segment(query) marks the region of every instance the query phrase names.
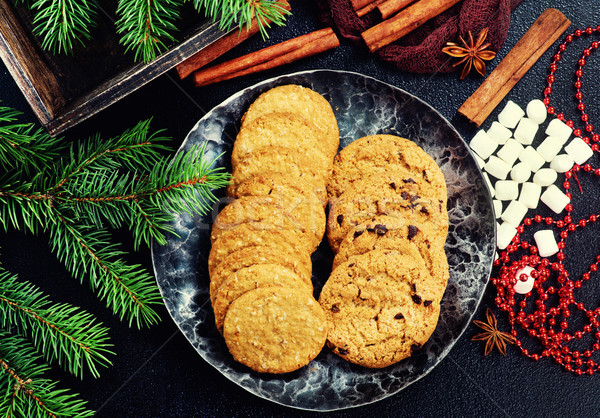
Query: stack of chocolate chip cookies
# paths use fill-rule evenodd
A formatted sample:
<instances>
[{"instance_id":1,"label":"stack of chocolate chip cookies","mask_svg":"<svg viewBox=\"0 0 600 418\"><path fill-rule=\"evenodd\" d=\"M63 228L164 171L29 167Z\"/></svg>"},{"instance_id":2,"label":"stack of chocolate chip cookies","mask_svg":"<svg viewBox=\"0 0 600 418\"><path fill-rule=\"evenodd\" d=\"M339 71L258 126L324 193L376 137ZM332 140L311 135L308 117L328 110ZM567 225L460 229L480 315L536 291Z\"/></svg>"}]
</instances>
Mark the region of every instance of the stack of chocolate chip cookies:
<instances>
[{"instance_id":1,"label":"stack of chocolate chip cookies","mask_svg":"<svg viewBox=\"0 0 600 418\"><path fill-rule=\"evenodd\" d=\"M324 237L326 223L325 208L327 200L326 188L339 142L337 121L327 100L312 90L296 85L284 85L272 89L259 96L246 112L232 152L233 178L227 192L232 201L216 216L211 235L212 248L209 257L210 293L216 324L234 358L258 372L283 373L295 370L307 364L321 351L327 337L327 322L322 308L313 296L311 255Z\"/></svg>"},{"instance_id":2,"label":"stack of chocolate chip cookies","mask_svg":"<svg viewBox=\"0 0 600 418\"><path fill-rule=\"evenodd\" d=\"M335 158L328 193L331 205L327 223L327 233L330 245L336 254L332 273L322 290L319 301L326 313L329 329L327 342L334 353L351 362L368 367L379 368L388 366L410 356L428 340L436 327L440 311L440 304L449 276L444 246L448 230L447 195L444 176L434 160L412 141L392 135L375 135L358 139L342 150Z\"/></svg>"}]
</instances>

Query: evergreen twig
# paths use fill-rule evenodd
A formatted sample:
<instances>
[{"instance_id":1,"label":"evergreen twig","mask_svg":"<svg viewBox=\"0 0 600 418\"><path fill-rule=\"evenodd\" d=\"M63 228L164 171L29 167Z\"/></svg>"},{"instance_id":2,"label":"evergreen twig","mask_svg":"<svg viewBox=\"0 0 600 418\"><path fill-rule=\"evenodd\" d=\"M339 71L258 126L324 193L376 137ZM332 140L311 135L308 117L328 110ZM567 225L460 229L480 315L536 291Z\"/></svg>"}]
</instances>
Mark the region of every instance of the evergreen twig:
<instances>
[{"instance_id":1,"label":"evergreen twig","mask_svg":"<svg viewBox=\"0 0 600 418\"><path fill-rule=\"evenodd\" d=\"M0 330L0 390L4 393L0 398L0 417L88 417L93 415L93 411L87 410L85 401L79 399L77 395L66 390L57 388L57 383L42 376L50 368L41 361L41 357L29 343L20 336L12 335L6 331Z\"/></svg>"},{"instance_id":2,"label":"evergreen twig","mask_svg":"<svg viewBox=\"0 0 600 418\"><path fill-rule=\"evenodd\" d=\"M17 281L15 276L0 268L0 328L9 329L24 337L29 336L35 346L44 356L47 362L51 363L55 361L64 369L81 378L86 370L94 377L99 377L98 366L105 367L111 364L106 355L114 354L108 349L111 345L108 341L108 329L97 322L92 315L67 304L52 304L42 292L30 283Z\"/></svg>"},{"instance_id":3,"label":"evergreen twig","mask_svg":"<svg viewBox=\"0 0 600 418\"><path fill-rule=\"evenodd\" d=\"M31 6L35 13L33 24L35 25L34 33L42 38L42 47L56 53L70 53L73 49L75 43L83 44L92 37L90 31L95 25L97 14L97 4L92 0L35 0Z\"/></svg>"}]
</instances>

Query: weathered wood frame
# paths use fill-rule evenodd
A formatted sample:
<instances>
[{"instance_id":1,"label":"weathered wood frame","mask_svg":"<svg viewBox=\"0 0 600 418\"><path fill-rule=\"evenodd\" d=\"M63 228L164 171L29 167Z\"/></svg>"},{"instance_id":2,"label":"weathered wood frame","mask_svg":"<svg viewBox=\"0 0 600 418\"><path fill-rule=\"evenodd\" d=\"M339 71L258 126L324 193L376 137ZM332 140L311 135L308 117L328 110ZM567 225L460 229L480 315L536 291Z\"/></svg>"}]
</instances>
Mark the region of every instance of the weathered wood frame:
<instances>
[{"instance_id":1,"label":"weathered wood frame","mask_svg":"<svg viewBox=\"0 0 600 418\"><path fill-rule=\"evenodd\" d=\"M42 52L33 40L32 35L24 27L9 0L0 0L0 57L29 103L40 122L51 135L58 135L67 129L97 113L139 88L173 68L183 61L220 38L227 34L218 29L218 25L207 20L200 25L189 37L148 64L138 63L75 99L69 101L62 96L59 78L52 72Z\"/></svg>"}]
</instances>

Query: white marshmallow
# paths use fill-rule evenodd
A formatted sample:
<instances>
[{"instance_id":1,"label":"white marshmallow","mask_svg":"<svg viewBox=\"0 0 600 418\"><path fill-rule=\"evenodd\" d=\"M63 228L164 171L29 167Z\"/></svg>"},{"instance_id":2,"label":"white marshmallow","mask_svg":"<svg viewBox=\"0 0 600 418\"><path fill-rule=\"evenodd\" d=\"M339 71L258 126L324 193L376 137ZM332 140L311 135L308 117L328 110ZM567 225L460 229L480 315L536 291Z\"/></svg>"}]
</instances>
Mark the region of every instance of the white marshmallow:
<instances>
[{"instance_id":1,"label":"white marshmallow","mask_svg":"<svg viewBox=\"0 0 600 418\"><path fill-rule=\"evenodd\" d=\"M565 123L558 119L554 118L550 122L546 128L545 133L549 136L555 137L561 141L563 145L567 142L572 133L573 129L566 125Z\"/></svg>"},{"instance_id":2,"label":"white marshmallow","mask_svg":"<svg viewBox=\"0 0 600 418\"><path fill-rule=\"evenodd\" d=\"M539 201L541 193L541 186L531 182L527 182L522 185L521 192L519 197L519 201L525 206L530 209L538 208Z\"/></svg>"},{"instance_id":3,"label":"white marshmallow","mask_svg":"<svg viewBox=\"0 0 600 418\"><path fill-rule=\"evenodd\" d=\"M487 173L483 173L483 176L486 184L489 190L491 196L494 197L495 190L491 182Z\"/></svg>"},{"instance_id":4,"label":"white marshmallow","mask_svg":"<svg viewBox=\"0 0 600 418\"><path fill-rule=\"evenodd\" d=\"M532 120L539 124L543 123L546 119L547 115L547 111L546 107L542 101L538 99L536 99L529 102L526 108L527 117Z\"/></svg>"},{"instance_id":5,"label":"white marshmallow","mask_svg":"<svg viewBox=\"0 0 600 418\"><path fill-rule=\"evenodd\" d=\"M530 119L526 118L522 118L519 123L514 133L514 138L524 145L530 145L533 141L540 125Z\"/></svg>"},{"instance_id":6,"label":"white marshmallow","mask_svg":"<svg viewBox=\"0 0 600 418\"><path fill-rule=\"evenodd\" d=\"M545 160L542 157L532 146L527 146L519 155L519 160L527 164L532 172L536 172L545 164Z\"/></svg>"},{"instance_id":7,"label":"white marshmallow","mask_svg":"<svg viewBox=\"0 0 600 418\"><path fill-rule=\"evenodd\" d=\"M510 138L512 134L510 130L502 125L498 122L494 121L491 126L487 131L487 135L494 140L499 144L502 145Z\"/></svg>"},{"instance_id":8,"label":"white marshmallow","mask_svg":"<svg viewBox=\"0 0 600 418\"><path fill-rule=\"evenodd\" d=\"M516 236L517 232L516 228L508 223L505 222L497 227L497 246L500 250L504 250L511 243L512 239Z\"/></svg>"},{"instance_id":9,"label":"white marshmallow","mask_svg":"<svg viewBox=\"0 0 600 418\"><path fill-rule=\"evenodd\" d=\"M502 201L517 199L519 191L517 182L509 180L498 180L495 185L495 198Z\"/></svg>"},{"instance_id":10,"label":"white marshmallow","mask_svg":"<svg viewBox=\"0 0 600 418\"><path fill-rule=\"evenodd\" d=\"M537 147L537 152L544 158L546 162L550 162L561 150L563 145L562 141L557 138L553 137L548 137Z\"/></svg>"},{"instance_id":11,"label":"white marshmallow","mask_svg":"<svg viewBox=\"0 0 600 418\"><path fill-rule=\"evenodd\" d=\"M543 168L536 173L533 178L533 182L538 185L544 187L549 185L555 183L558 177L557 172L550 168Z\"/></svg>"},{"instance_id":12,"label":"white marshmallow","mask_svg":"<svg viewBox=\"0 0 600 418\"><path fill-rule=\"evenodd\" d=\"M499 158L506 162L509 166L513 165L524 148L516 139L510 138L505 144L496 154Z\"/></svg>"},{"instance_id":13,"label":"white marshmallow","mask_svg":"<svg viewBox=\"0 0 600 418\"><path fill-rule=\"evenodd\" d=\"M485 171L496 178L502 180L506 179L509 172L510 172L511 168L508 164L499 158L495 156L491 156L484 167Z\"/></svg>"},{"instance_id":14,"label":"white marshmallow","mask_svg":"<svg viewBox=\"0 0 600 418\"><path fill-rule=\"evenodd\" d=\"M517 200L510 201L510 203L501 215L501 219L507 223L515 227L520 225L528 210L528 208L522 203Z\"/></svg>"},{"instance_id":15,"label":"white marshmallow","mask_svg":"<svg viewBox=\"0 0 600 418\"><path fill-rule=\"evenodd\" d=\"M494 199L492 203L493 203L493 206L495 214L496 219L500 218L502 211L503 206L501 201L499 200Z\"/></svg>"},{"instance_id":16,"label":"white marshmallow","mask_svg":"<svg viewBox=\"0 0 600 418\"><path fill-rule=\"evenodd\" d=\"M524 183L530 178L531 174L531 170L527 164L522 162L517 163L519 164L514 165L510 173L511 179L518 183Z\"/></svg>"},{"instance_id":17,"label":"white marshmallow","mask_svg":"<svg viewBox=\"0 0 600 418\"><path fill-rule=\"evenodd\" d=\"M544 257L548 257L558 253L559 249L556 242L553 230L540 230L534 233L534 238L538 251L539 256Z\"/></svg>"},{"instance_id":18,"label":"white marshmallow","mask_svg":"<svg viewBox=\"0 0 600 418\"><path fill-rule=\"evenodd\" d=\"M563 173L570 170L573 166L574 162L571 156L567 154L561 154L552 159L550 164L550 168L554 170L558 173Z\"/></svg>"},{"instance_id":19,"label":"white marshmallow","mask_svg":"<svg viewBox=\"0 0 600 418\"><path fill-rule=\"evenodd\" d=\"M531 275L531 272L534 271L534 268L530 266L526 266L516 271L515 276L518 282L514 286L515 292L519 294L524 294L528 293L533 289L535 280ZM522 275L528 276L525 281L520 280Z\"/></svg>"},{"instance_id":20,"label":"white marshmallow","mask_svg":"<svg viewBox=\"0 0 600 418\"><path fill-rule=\"evenodd\" d=\"M573 158L574 162L581 165L591 157L593 156L593 152L590 146L584 142L580 137L575 138L564 148L566 153Z\"/></svg>"},{"instance_id":21,"label":"white marshmallow","mask_svg":"<svg viewBox=\"0 0 600 418\"><path fill-rule=\"evenodd\" d=\"M555 185L550 185L542 194L540 198L542 202L546 204L551 210L558 214L563 211L566 205L570 203L570 199Z\"/></svg>"},{"instance_id":22,"label":"white marshmallow","mask_svg":"<svg viewBox=\"0 0 600 418\"><path fill-rule=\"evenodd\" d=\"M470 142L470 148L484 160L490 157L494 152L498 146L498 143L490 138L485 131L481 130L480 129Z\"/></svg>"},{"instance_id":23,"label":"white marshmallow","mask_svg":"<svg viewBox=\"0 0 600 418\"><path fill-rule=\"evenodd\" d=\"M525 111L522 110L520 106L513 102L509 100L506 104L503 110L498 114L498 120L501 124L507 128L514 129L517 125L520 119L525 115Z\"/></svg>"},{"instance_id":24,"label":"white marshmallow","mask_svg":"<svg viewBox=\"0 0 600 418\"><path fill-rule=\"evenodd\" d=\"M476 162L480 169L484 169L483 168L485 165L485 161L475 153L473 155L476 161Z\"/></svg>"}]
</instances>

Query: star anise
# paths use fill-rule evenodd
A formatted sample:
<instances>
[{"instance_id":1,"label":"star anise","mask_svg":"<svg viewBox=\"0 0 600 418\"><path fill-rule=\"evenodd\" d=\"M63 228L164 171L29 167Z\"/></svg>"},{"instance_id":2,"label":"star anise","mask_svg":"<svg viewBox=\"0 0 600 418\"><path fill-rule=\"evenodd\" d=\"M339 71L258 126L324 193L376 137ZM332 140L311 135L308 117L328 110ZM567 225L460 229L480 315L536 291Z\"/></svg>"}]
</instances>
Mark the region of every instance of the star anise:
<instances>
[{"instance_id":1,"label":"star anise","mask_svg":"<svg viewBox=\"0 0 600 418\"><path fill-rule=\"evenodd\" d=\"M502 332L497 329L497 322L495 317L490 308L487 308L486 315L487 323L479 320L474 320L473 323L484 330L484 332L476 335L471 339L474 341L485 341L486 343L484 353L486 357L495 347L506 357L506 344L514 344L515 338L510 333Z\"/></svg>"},{"instance_id":2,"label":"star anise","mask_svg":"<svg viewBox=\"0 0 600 418\"><path fill-rule=\"evenodd\" d=\"M476 43L470 31L468 32L469 38L468 44L461 35L459 38L463 46L453 42L448 42L441 51L455 58L463 58L458 62L452 65L457 66L464 63L460 78L462 80L468 75L472 66L480 75L485 76L486 68L485 60L491 60L496 56L495 52L486 49L491 43L484 43L488 33L489 28L485 28L480 31Z\"/></svg>"}]
</instances>

